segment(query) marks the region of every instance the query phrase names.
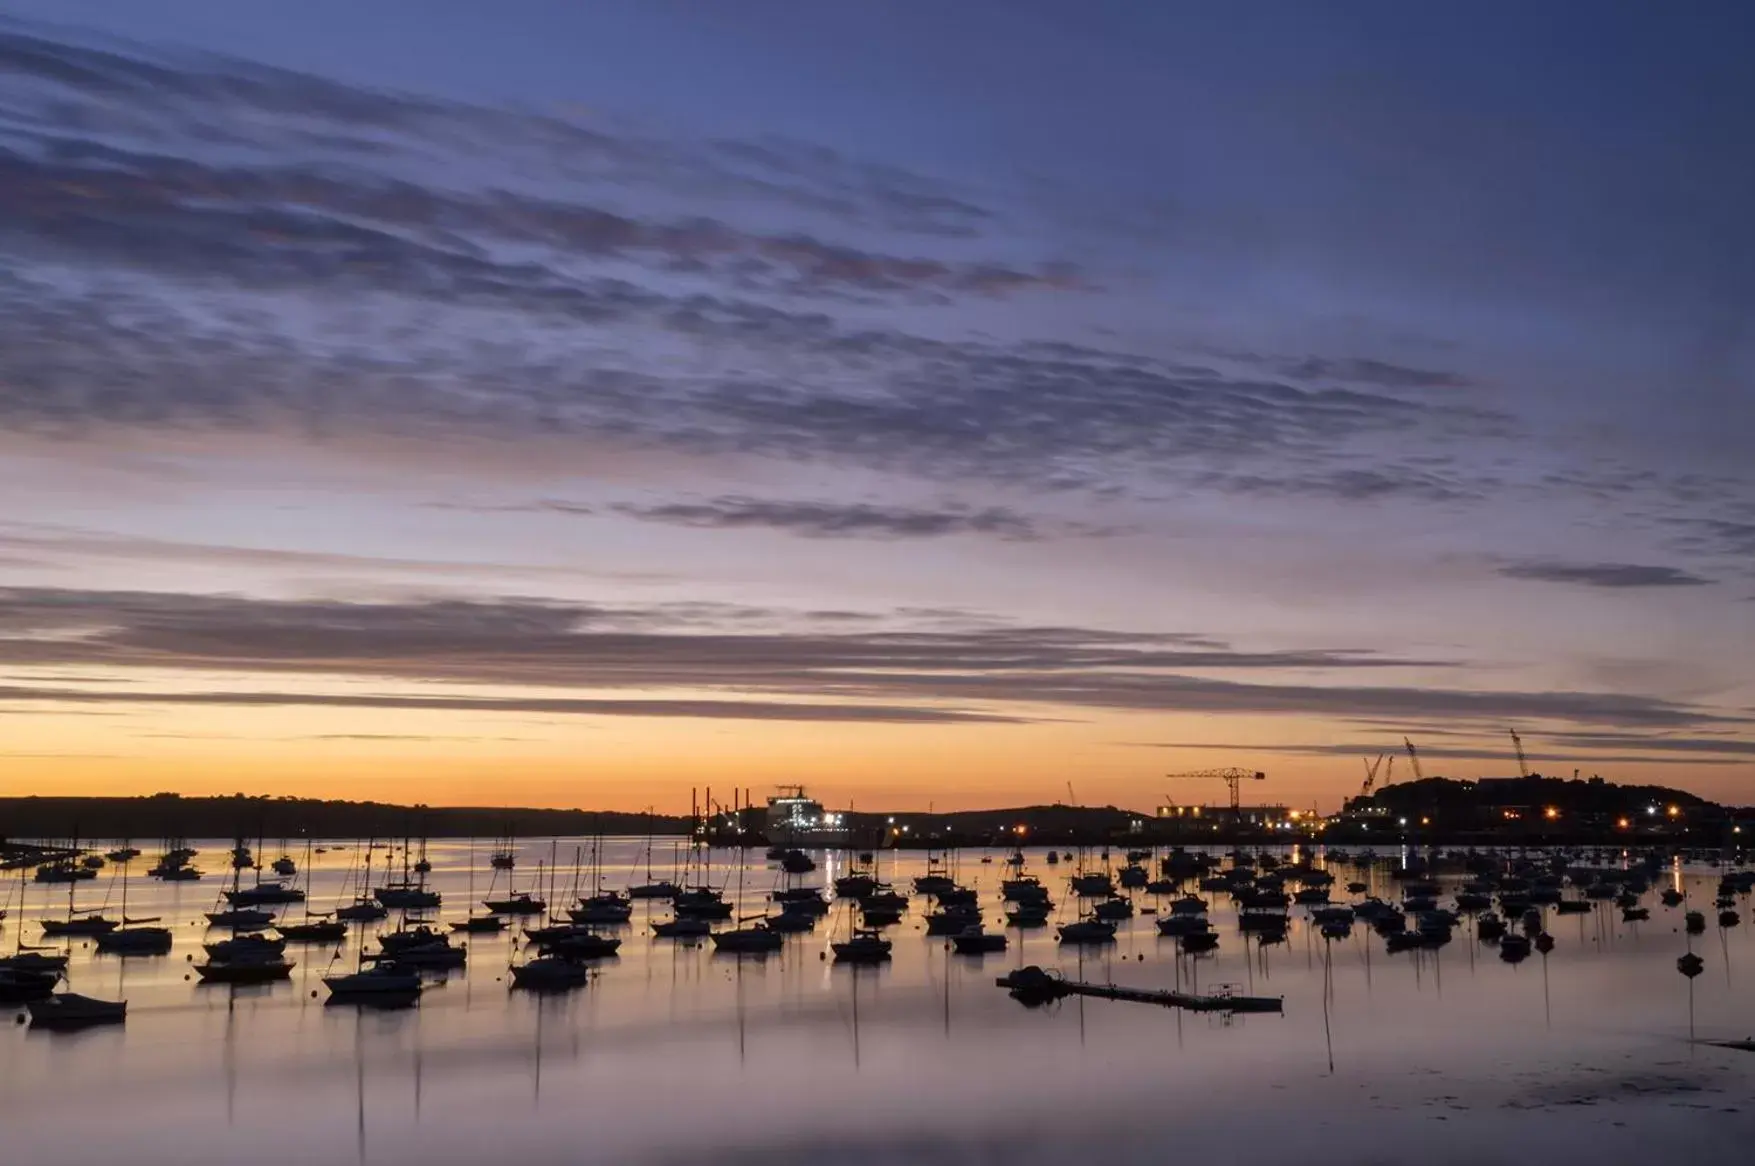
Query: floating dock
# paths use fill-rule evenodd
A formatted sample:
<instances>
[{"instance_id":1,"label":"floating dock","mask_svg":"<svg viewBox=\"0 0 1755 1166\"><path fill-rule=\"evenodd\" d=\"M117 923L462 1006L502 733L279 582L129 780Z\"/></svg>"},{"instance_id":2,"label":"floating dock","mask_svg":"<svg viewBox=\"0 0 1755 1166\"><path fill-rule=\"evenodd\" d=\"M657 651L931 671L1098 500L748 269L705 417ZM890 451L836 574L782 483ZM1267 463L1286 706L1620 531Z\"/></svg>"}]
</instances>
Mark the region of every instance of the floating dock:
<instances>
[{"instance_id":1,"label":"floating dock","mask_svg":"<svg viewBox=\"0 0 1755 1166\"><path fill-rule=\"evenodd\" d=\"M1032 964L996 979L996 985L1007 989L1024 1003L1041 1003L1070 996L1079 996L1148 1004L1199 1012L1244 1013L1282 1013L1283 998L1238 995L1227 990L1204 995L1176 991L1133 988L1109 984L1094 984L1068 980Z\"/></svg>"}]
</instances>

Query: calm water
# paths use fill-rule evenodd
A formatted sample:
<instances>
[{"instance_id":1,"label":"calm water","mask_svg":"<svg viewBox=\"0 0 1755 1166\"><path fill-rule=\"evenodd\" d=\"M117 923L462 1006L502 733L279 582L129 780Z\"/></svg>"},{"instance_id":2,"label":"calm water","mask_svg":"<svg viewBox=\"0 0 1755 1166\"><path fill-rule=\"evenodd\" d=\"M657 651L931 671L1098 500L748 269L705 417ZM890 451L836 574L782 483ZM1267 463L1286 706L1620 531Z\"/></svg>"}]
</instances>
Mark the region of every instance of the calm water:
<instances>
[{"instance_id":1,"label":"calm water","mask_svg":"<svg viewBox=\"0 0 1755 1166\"><path fill-rule=\"evenodd\" d=\"M1700 1153L1736 1161L1755 1134L1755 1055L1690 1042L1690 1022L1703 1040L1755 1035L1755 941L1748 926L1695 938L1708 970L1691 985L1676 970L1682 916L1648 896L1652 921L1624 925L1613 907L1548 922L1559 946L1551 956L1508 966L1463 927L1444 950L1391 956L1363 925L1328 951L1297 908L1287 944L1247 953L1226 897L1208 893L1222 949L1192 965L1142 916L1124 926L1113 949L1080 957L1042 929L983 959L955 956L921 931L922 899L896 929L893 964L855 971L821 959L842 911L762 961L651 938L640 903L621 951L584 990L542 998L507 990L510 936L470 940L470 967L429 988L418 1008L392 1013L326 1006L320 975L353 966L355 944L299 950L291 983L234 990L190 982L228 845L199 844L203 883L131 882L128 914L174 918L178 944L170 957L120 960L72 946L71 988L131 1002L127 1026L57 1035L11 1026L0 1037L0 1162L126 1160L134 1164L596 1162L931 1163L1156 1162L1192 1153L1227 1162L1654 1162ZM1019 962L1056 966L1083 978L1152 987L1232 985L1285 998L1284 1016L1205 1017L1136 1004L1084 1001L1027 1011L992 982ZM4 943L38 942L37 915L66 911L66 887L30 886L22 916L13 883ZM464 843L430 846L447 919L465 911L470 865ZM315 858L313 906L328 910L356 853L353 846ZM1000 866L966 851L957 870L997 921ZM604 882L644 881L640 839L605 844ZM564 897L576 841L520 849L519 888L553 852ZM742 881L751 912L778 879L756 851ZM79 888L80 906L121 905L107 871ZM1716 871L1676 872L1708 918ZM901 884L924 869L924 855L883 856L883 874ZM1032 851L1029 864L1066 907L1065 882ZM736 855L717 853L713 876L737 891ZM826 855L814 883L838 874L839 855ZM670 844L658 844L660 874L668 873ZM1394 898L1394 885L1374 874L1374 889Z\"/></svg>"}]
</instances>

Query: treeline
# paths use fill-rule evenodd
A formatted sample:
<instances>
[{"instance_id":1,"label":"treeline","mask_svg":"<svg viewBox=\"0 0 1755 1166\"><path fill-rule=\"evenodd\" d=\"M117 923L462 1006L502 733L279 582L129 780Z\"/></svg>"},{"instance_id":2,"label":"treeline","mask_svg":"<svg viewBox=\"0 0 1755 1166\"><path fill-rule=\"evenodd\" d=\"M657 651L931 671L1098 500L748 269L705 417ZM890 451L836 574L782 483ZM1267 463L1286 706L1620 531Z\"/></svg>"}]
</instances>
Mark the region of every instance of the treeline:
<instances>
[{"instance_id":1,"label":"treeline","mask_svg":"<svg viewBox=\"0 0 1755 1166\"><path fill-rule=\"evenodd\" d=\"M382 803L237 795L226 797L185 797L171 793L139 797L0 797L0 839L131 839L142 842L171 838L284 838L499 837L541 837L604 834L687 834L691 823L683 816L529 808L408 806Z\"/></svg>"}]
</instances>

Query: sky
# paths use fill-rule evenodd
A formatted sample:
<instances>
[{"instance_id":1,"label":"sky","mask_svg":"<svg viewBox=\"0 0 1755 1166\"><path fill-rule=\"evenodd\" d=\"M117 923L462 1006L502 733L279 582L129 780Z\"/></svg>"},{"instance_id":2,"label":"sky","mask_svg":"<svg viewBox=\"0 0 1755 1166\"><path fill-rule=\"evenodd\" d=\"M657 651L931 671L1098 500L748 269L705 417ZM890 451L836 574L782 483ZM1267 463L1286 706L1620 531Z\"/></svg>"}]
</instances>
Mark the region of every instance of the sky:
<instances>
[{"instance_id":1,"label":"sky","mask_svg":"<svg viewBox=\"0 0 1755 1166\"><path fill-rule=\"evenodd\" d=\"M1428 775L1510 775L1514 728L1539 772L1669 782L1720 800L1755 803L1755 141L1749 5L1063 4L1014 0L937 5L406 0L246 6L221 0L6 0L0 8L0 793L253 792L414 802L682 809L691 791L805 784L828 804L868 809L1220 799L1217 783L1165 776L1227 765L1266 771L1261 799L1329 809L1360 788L1366 759L1416 742Z\"/></svg>"}]
</instances>

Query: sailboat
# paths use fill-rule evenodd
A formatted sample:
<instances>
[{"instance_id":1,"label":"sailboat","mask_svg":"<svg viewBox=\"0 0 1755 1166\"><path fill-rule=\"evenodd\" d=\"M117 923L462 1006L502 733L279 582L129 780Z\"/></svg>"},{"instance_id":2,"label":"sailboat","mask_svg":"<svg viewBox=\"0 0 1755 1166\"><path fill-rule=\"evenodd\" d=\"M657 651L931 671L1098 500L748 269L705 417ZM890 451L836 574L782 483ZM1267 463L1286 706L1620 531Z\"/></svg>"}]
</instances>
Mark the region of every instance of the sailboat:
<instances>
[{"instance_id":1,"label":"sailboat","mask_svg":"<svg viewBox=\"0 0 1755 1166\"><path fill-rule=\"evenodd\" d=\"M472 914L462 920L451 922L453 931L471 934L497 934L505 928L506 922L502 916L490 913L480 915ZM468 864L468 899L473 904L475 894L474 889L475 883L474 864L475 842L473 837L469 841Z\"/></svg>"},{"instance_id":2,"label":"sailboat","mask_svg":"<svg viewBox=\"0 0 1755 1166\"><path fill-rule=\"evenodd\" d=\"M765 916L758 915L739 918L737 927L713 932L711 938L717 951L740 954L762 954L781 950L784 945L784 934L770 927ZM740 856L738 874L738 903L742 904L744 876L747 862Z\"/></svg>"},{"instance_id":3,"label":"sailboat","mask_svg":"<svg viewBox=\"0 0 1755 1166\"><path fill-rule=\"evenodd\" d=\"M401 879L375 889L375 896L378 902L387 908L406 910L436 909L442 904L442 895L427 888L424 872L420 873L418 879L412 876L409 861L409 838L405 835L403 849L403 869Z\"/></svg>"},{"instance_id":4,"label":"sailboat","mask_svg":"<svg viewBox=\"0 0 1755 1166\"><path fill-rule=\"evenodd\" d=\"M121 882L121 903L122 925L95 936L95 944L97 951L121 955L166 955L172 949L173 935L169 928L155 925L158 921L157 917L130 919L127 913L130 859L124 859L118 866Z\"/></svg>"},{"instance_id":5,"label":"sailboat","mask_svg":"<svg viewBox=\"0 0 1755 1166\"><path fill-rule=\"evenodd\" d=\"M100 913L79 913L76 909L77 880L66 880L68 888L67 918L63 920L41 919L39 924L45 937L60 938L91 937L103 934L116 929L119 925L118 921L106 918ZM42 868L38 867L38 881L55 881L40 879Z\"/></svg>"},{"instance_id":6,"label":"sailboat","mask_svg":"<svg viewBox=\"0 0 1755 1166\"><path fill-rule=\"evenodd\" d=\"M614 925L629 922L632 914L632 903L630 898L615 891L606 889L603 884L601 861L602 839L600 835L592 841L592 863L593 893L578 898L578 906L569 910L568 915L575 924Z\"/></svg>"},{"instance_id":7,"label":"sailboat","mask_svg":"<svg viewBox=\"0 0 1755 1166\"><path fill-rule=\"evenodd\" d=\"M39 998L51 992L66 970L69 958L62 953L46 954L35 948L26 948L23 942L23 928L16 931L15 951L12 956L0 958L0 1003L14 1003ZM22 914L27 888L25 866L20 866L20 910Z\"/></svg>"},{"instance_id":8,"label":"sailboat","mask_svg":"<svg viewBox=\"0 0 1755 1166\"><path fill-rule=\"evenodd\" d=\"M627 895L629 899L649 899L674 900L683 890L677 883L671 880L658 880L654 878L652 866L652 811L649 806L647 813L648 832L645 843L645 883L628 888Z\"/></svg>"},{"instance_id":9,"label":"sailboat","mask_svg":"<svg viewBox=\"0 0 1755 1166\"><path fill-rule=\"evenodd\" d=\"M348 930L346 922L333 917L333 913L318 914L311 912L307 906L303 921L296 923L287 923L284 919L276 924L276 929L285 940L297 943L322 943L335 942L344 939ZM307 903L309 891L314 880L314 869L312 865L312 842L307 835L304 862Z\"/></svg>"},{"instance_id":10,"label":"sailboat","mask_svg":"<svg viewBox=\"0 0 1755 1166\"><path fill-rule=\"evenodd\" d=\"M335 912L336 918L344 922L375 922L387 917L388 909L369 894L367 890L370 886L371 853L375 845L375 839L370 839L362 849L363 861L358 876L356 895L351 902L338 906Z\"/></svg>"},{"instance_id":11,"label":"sailboat","mask_svg":"<svg viewBox=\"0 0 1755 1166\"><path fill-rule=\"evenodd\" d=\"M273 923L274 914L253 906L240 906L237 898L241 893L241 873L247 864L241 864L237 859L238 855L248 856L250 852L240 835L234 848L232 890L221 893L230 905L224 909L206 913L210 926L232 928L236 930L263 927Z\"/></svg>"}]
</instances>

